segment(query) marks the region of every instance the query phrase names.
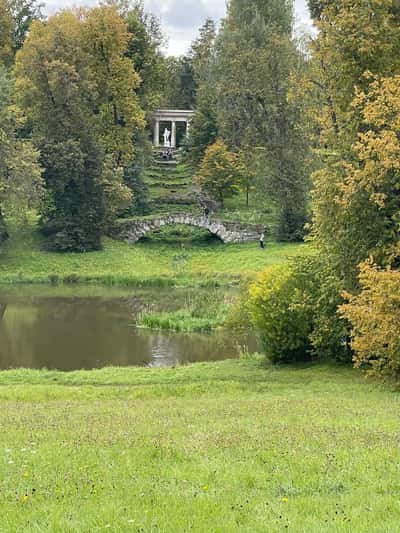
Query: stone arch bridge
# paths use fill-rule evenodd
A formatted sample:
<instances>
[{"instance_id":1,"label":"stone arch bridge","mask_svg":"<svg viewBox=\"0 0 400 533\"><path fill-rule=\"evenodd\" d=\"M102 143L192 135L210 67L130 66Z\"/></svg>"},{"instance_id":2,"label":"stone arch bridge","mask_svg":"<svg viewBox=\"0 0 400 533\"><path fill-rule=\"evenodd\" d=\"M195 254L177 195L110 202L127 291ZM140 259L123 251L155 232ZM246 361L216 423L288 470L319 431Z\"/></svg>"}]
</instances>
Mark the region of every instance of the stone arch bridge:
<instances>
[{"instance_id":1,"label":"stone arch bridge","mask_svg":"<svg viewBox=\"0 0 400 533\"><path fill-rule=\"evenodd\" d=\"M131 244L136 242L148 233L167 225L179 224L192 226L205 229L225 243L241 243L258 241L261 235L266 232L266 226L257 224L248 224L233 222L226 222L210 216L194 216L185 214L181 215L170 215L152 219L137 219L121 220L115 232L114 236Z\"/></svg>"}]
</instances>

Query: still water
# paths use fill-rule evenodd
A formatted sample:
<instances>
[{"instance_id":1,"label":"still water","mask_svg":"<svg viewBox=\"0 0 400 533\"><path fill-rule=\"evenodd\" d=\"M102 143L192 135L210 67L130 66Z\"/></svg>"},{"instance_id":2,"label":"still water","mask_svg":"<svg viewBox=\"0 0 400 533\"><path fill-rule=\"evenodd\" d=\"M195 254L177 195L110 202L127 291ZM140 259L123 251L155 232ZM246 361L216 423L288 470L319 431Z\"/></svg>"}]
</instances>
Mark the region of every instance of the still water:
<instances>
[{"instance_id":1,"label":"still water","mask_svg":"<svg viewBox=\"0 0 400 533\"><path fill-rule=\"evenodd\" d=\"M179 302L187 297L187 290L175 289L161 290L121 289L98 287L0 287L0 369L24 367L67 370L100 368L106 366L143 366L164 367L199 361L214 361L238 356L240 348L256 349L256 339L234 336L230 333L218 332L210 334L178 333L146 330L135 326L135 319L144 309L169 310L179 307Z\"/></svg>"}]
</instances>

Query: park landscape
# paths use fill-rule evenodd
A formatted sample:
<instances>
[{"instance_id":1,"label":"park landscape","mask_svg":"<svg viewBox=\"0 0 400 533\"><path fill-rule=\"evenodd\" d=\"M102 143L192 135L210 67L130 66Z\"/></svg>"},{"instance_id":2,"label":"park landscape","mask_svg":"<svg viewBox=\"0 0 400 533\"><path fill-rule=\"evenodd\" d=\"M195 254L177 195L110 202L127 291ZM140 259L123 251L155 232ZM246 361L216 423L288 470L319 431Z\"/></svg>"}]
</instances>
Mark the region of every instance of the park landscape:
<instances>
[{"instance_id":1,"label":"park landscape","mask_svg":"<svg viewBox=\"0 0 400 533\"><path fill-rule=\"evenodd\" d=\"M312 26L305 30L297 25L291 0L229 0L223 20L205 19L184 55L168 55L162 18L167 4L159 12L138 1L61 8L52 12L34 0L0 0L0 532L283 532L400 532L400 406L399 387L400 365L400 6L397 0L308 0L307 8Z\"/></svg>"}]
</instances>

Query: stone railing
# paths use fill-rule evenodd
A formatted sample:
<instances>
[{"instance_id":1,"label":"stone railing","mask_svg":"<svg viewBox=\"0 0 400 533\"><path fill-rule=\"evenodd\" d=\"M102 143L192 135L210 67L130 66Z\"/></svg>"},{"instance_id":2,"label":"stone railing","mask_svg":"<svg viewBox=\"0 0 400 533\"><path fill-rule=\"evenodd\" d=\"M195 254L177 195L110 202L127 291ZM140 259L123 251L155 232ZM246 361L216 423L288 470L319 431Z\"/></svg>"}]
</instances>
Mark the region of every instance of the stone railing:
<instances>
[{"instance_id":1,"label":"stone railing","mask_svg":"<svg viewBox=\"0 0 400 533\"><path fill-rule=\"evenodd\" d=\"M212 234L216 236L224 243L241 243L258 241L261 235L266 232L266 226L258 224L249 224L223 221L210 216L205 216L200 217L185 215L170 215L153 219L141 219L121 221L115 229L113 233L114 237L133 244L148 233L167 225L178 224L187 225L202 228L207 230Z\"/></svg>"}]
</instances>

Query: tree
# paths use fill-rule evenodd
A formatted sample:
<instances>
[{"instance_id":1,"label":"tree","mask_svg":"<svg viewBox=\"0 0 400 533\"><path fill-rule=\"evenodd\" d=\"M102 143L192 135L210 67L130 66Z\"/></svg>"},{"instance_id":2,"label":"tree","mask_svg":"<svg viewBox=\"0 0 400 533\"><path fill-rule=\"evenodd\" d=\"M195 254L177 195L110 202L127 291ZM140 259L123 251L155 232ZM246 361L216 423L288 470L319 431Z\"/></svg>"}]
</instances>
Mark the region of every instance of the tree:
<instances>
[{"instance_id":1,"label":"tree","mask_svg":"<svg viewBox=\"0 0 400 533\"><path fill-rule=\"evenodd\" d=\"M154 15L147 13L144 9L143 2L137 1L123 13L122 11L122 16L127 23L129 36L128 45L126 55L131 59L134 68L141 80L137 93L140 99L142 108L149 112L159 107L164 89L167 75L164 56L161 51L161 46L163 42L163 37L158 19Z\"/></svg>"},{"instance_id":2,"label":"tree","mask_svg":"<svg viewBox=\"0 0 400 533\"><path fill-rule=\"evenodd\" d=\"M31 208L37 207L41 199L42 189L41 169L38 163L39 154L33 147L31 142L18 135L18 128L23 125L24 119L23 115L13 101L15 90L14 83L4 68L0 66L0 242L8 236L5 225L5 215L19 222L25 220L27 211Z\"/></svg>"},{"instance_id":3,"label":"tree","mask_svg":"<svg viewBox=\"0 0 400 533\"><path fill-rule=\"evenodd\" d=\"M163 106L179 109L192 109L195 107L196 95L196 83L194 77L193 65L189 56L182 56L178 58L172 57L166 57L167 78L165 82L163 101Z\"/></svg>"},{"instance_id":4,"label":"tree","mask_svg":"<svg viewBox=\"0 0 400 533\"><path fill-rule=\"evenodd\" d=\"M365 188L357 185L358 168L362 173L373 164L374 155L371 161L360 159L359 136L365 141L364 133L370 131L369 135L373 137L375 129L382 126L371 122L371 111L368 119L362 109L368 98L360 98L360 94L371 94L378 105L380 98L371 83L374 76L389 77L400 71L400 36L398 30L400 15L393 11L392 0L374 0L373 2L342 0L338 2L327 1L317 24L320 31L312 46L318 83L327 105L318 109L322 166L314 175L313 210L313 235L320 248L328 257L346 289L357 288L358 264L368 258L373 251L386 235L386 212L373 201ZM359 190L347 195L351 183Z\"/></svg>"},{"instance_id":5,"label":"tree","mask_svg":"<svg viewBox=\"0 0 400 533\"><path fill-rule=\"evenodd\" d=\"M13 33L13 19L11 11L9 2L6 0L0 0L0 29L1 27L0 36L0 63L9 65L12 61L12 57L13 41L12 37Z\"/></svg>"},{"instance_id":6,"label":"tree","mask_svg":"<svg viewBox=\"0 0 400 533\"><path fill-rule=\"evenodd\" d=\"M124 209L129 202L130 194L123 182L122 166L130 160L134 153L133 138L144 126L144 118L136 93L140 81L126 55L129 36L126 24L119 16L115 7L101 7L80 12L64 11L48 19L46 24L36 21L22 49L17 56L18 86L22 101L32 122L35 142L41 150L49 199L43 213L43 219L51 236L50 246L59 250L89 251L100 247L100 237L112 214Z\"/></svg>"},{"instance_id":7,"label":"tree","mask_svg":"<svg viewBox=\"0 0 400 533\"><path fill-rule=\"evenodd\" d=\"M224 142L219 138L215 143L207 148L203 160L201 161L198 173L194 180L200 185L201 189L208 193L221 203L222 207L226 197L232 196L238 193L240 189L240 185L244 171L244 167L243 162L239 156L228 150Z\"/></svg>"},{"instance_id":8,"label":"tree","mask_svg":"<svg viewBox=\"0 0 400 533\"><path fill-rule=\"evenodd\" d=\"M43 5L36 0L9 0L14 23L13 26L13 48L14 54L22 47L33 21L44 19L41 10Z\"/></svg>"},{"instance_id":9,"label":"tree","mask_svg":"<svg viewBox=\"0 0 400 533\"><path fill-rule=\"evenodd\" d=\"M314 173L313 210L313 236L320 253L324 256L336 280L333 298L339 304L345 290L353 292L353 298L343 314L352 324L354 340L358 339L361 327L369 328L379 342L385 335L385 326L381 316L382 307L379 301L385 291L378 287L375 295L371 295L369 280L384 281L385 276L363 270L359 279L359 265L371 257L378 270L383 267L388 270L388 280L391 271L400 265L398 213L400 209L399 196L399 103L400 43L398 30L400 14L393 2L387 0L370 2L343 0L336 2L328 0L322 4L317 24L319 32L312 45L314 66L312 83L317 87L324 105L317 108L315 114L318 118L320 169ZM335 343L335 332L328 329L318 331L321 350ZM356 341L352 345L356 352L356 362L368 360ZM376 352L377 346L368 336L370 347L369 354L378 361L382 351ZM337 305L327 316L328 323L338 321ZM369 305L369 315L364 313ZM347 324L347 336L351 329Z\"/></svg>"},{"instance_id":10,"label":"tree","mask_svg":"<svg viewBox=\"0 0 400 533\"><path fill-rule=\"evenodd\" d=\"M270 196L277 202L280 214L278 237L283 240L297 240L302 233L306 217L306 194L308 186L306 161L308 153L308 139L303 126L301 108L297 100L289 99L290 94L292 74L303 60L292 37L292 26L293 20L292 3L280 0L232 0L217 43L218 95L218 132L231 148L240 149L245 153L252 153L258 148L259 157L263 156L264 171L258 180L258 189L261 194Z\"/></svg>"},{"instance_id":11,"label":"tree","mask_svg":"<svg viewBox=\"0 0 400 533\"><path fill-rule=\"evenodd\" d=\"M31 25L33 21L42 18L41 11L41 4L38 4L36 0L0 0L0 60L7 64L6 65L11 66L16 52L21 48Z\"/></svg>"},{"instance_id":12,"label":"tree","mask_svg":"<svg viewBox=\"0 0 400 533\"><path fill-rule=\"evenodd\" d=\"M196 83L196 94L195 113L191 124L191 128L189 138L187 142L187 160L195 167L197 167L204 155L206 148L215 142L218 136L217 115L217 96L215 62L216 58L215 53L216 30L215 23L209 18L200 29L199 36L192 44L189 54L191 58L194 72L194 76Z\"/></svg>"},{"instance_id":13,"label":"tree","mask_svg":"<svg viewBox=\"0 0 400 533\"><path fill-rule=\"evenodd\" d=\"M400 374L400 271L382 270L371 264L365 264L361 266L360 279L361 292L356 295L349 295L349 302L341 306L340 311L344 317L350 321L352 326L352 347L354 351L354 363L357 368L366 368L369 374L375 377L382 377L399 380Z\"/></svg>"}]
</instances>

